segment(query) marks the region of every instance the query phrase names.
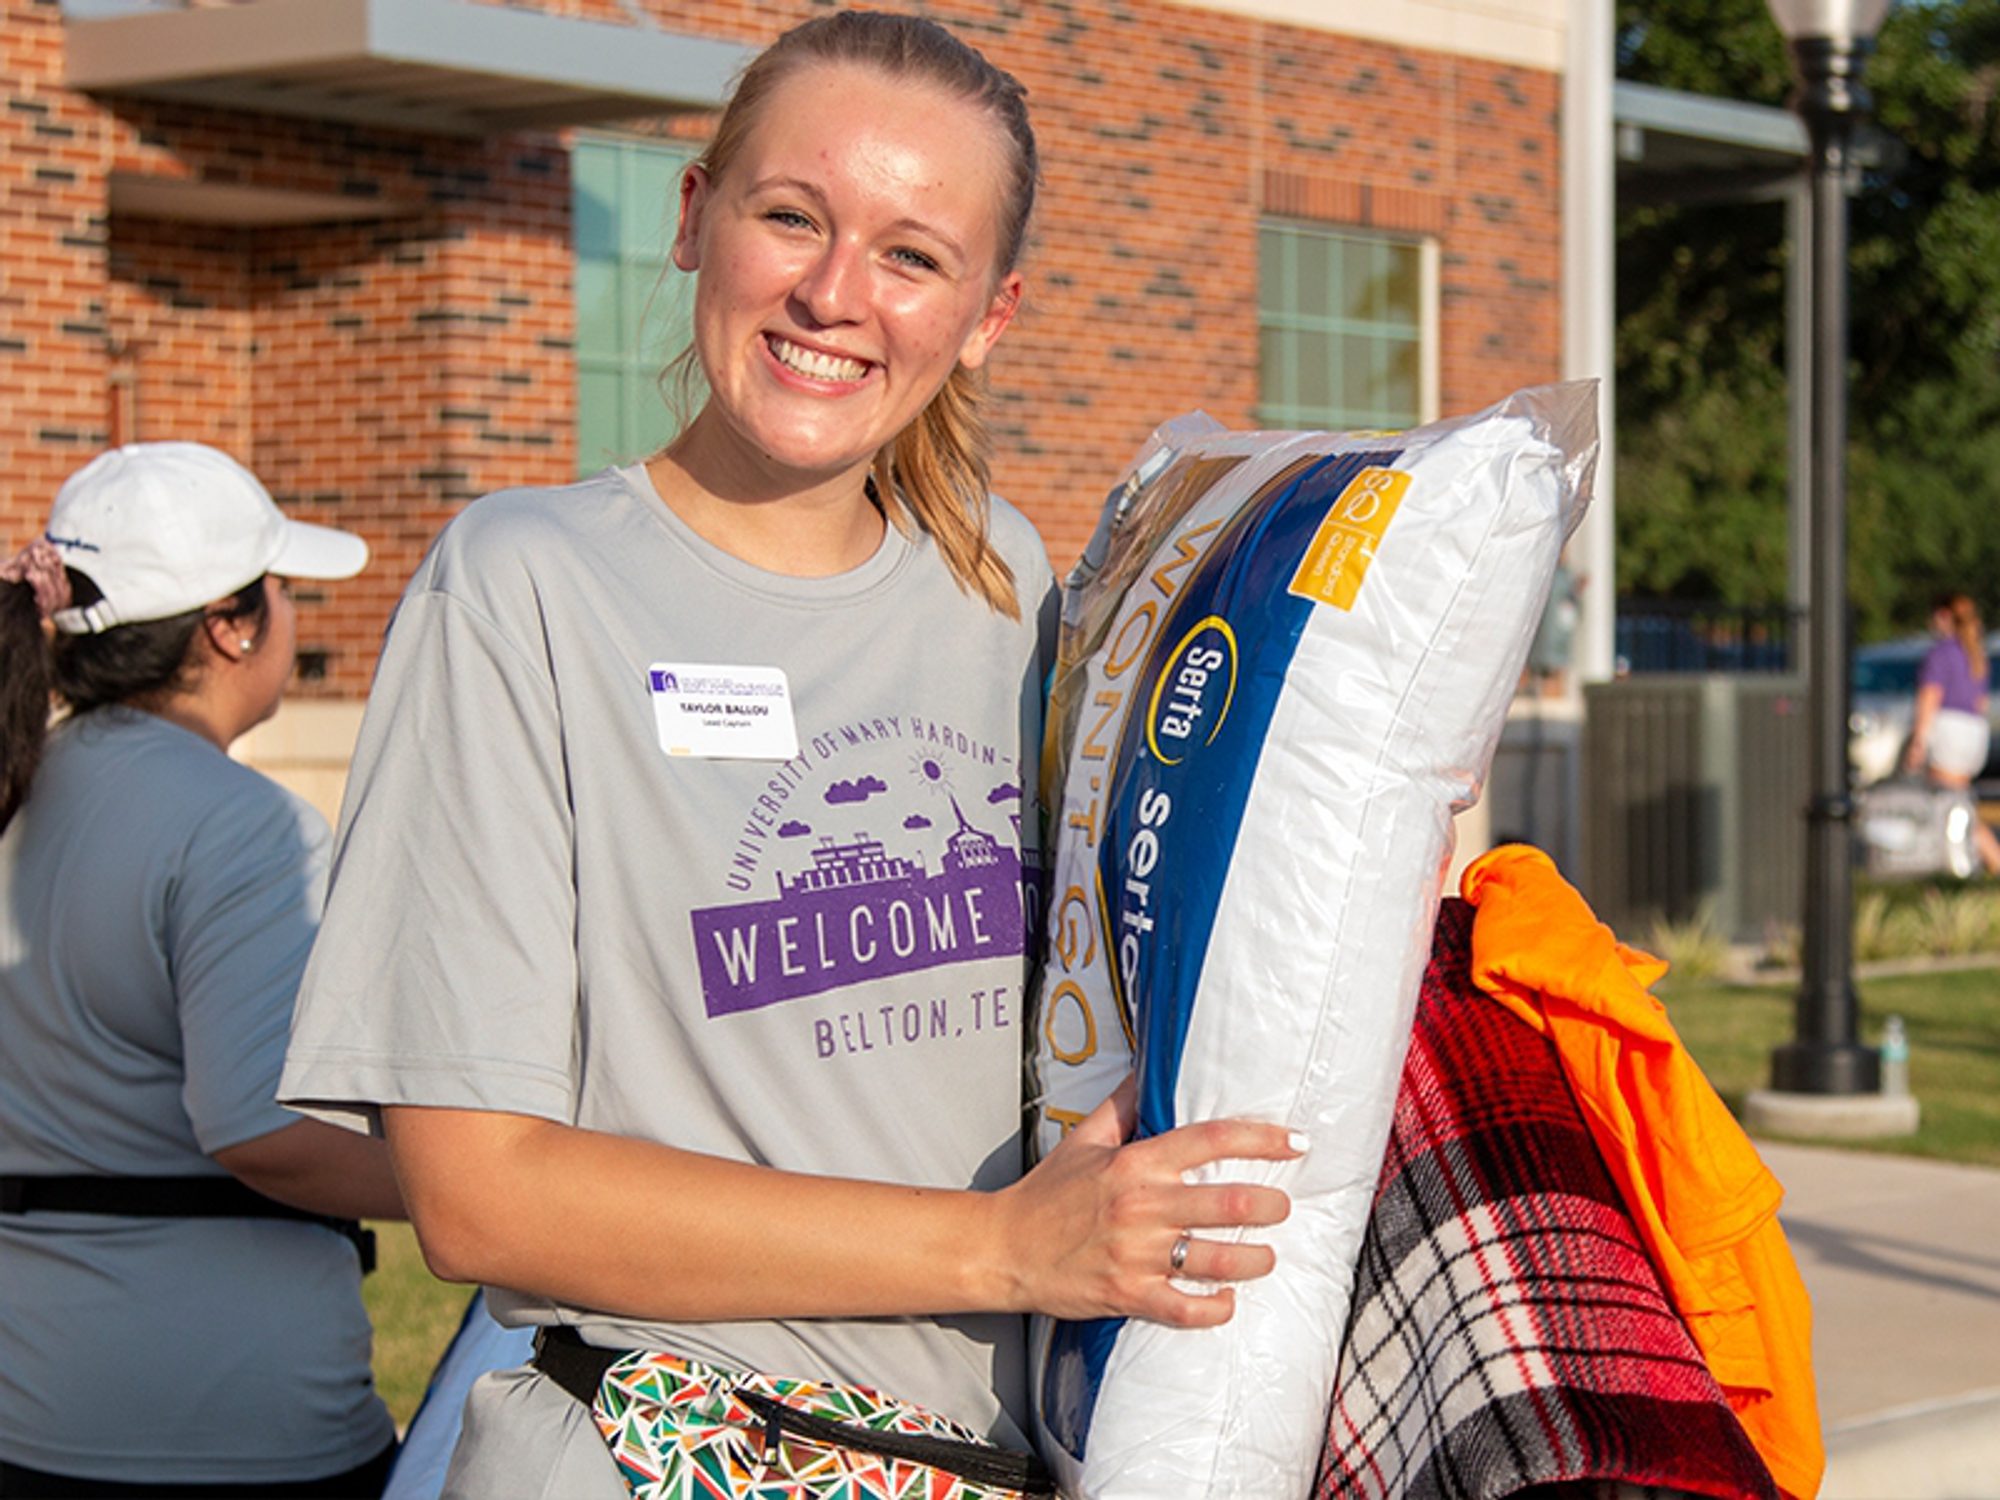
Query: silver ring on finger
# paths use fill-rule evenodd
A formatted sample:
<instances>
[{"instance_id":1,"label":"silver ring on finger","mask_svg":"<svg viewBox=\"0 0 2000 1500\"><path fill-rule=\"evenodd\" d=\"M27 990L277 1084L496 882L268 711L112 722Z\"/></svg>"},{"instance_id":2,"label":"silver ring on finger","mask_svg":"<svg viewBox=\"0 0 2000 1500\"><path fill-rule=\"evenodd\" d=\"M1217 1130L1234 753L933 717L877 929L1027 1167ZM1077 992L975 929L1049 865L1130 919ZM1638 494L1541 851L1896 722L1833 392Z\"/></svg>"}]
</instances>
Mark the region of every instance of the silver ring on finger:
<instances>
[{"instance_id":1,"label":"silver ring on finger","mask_svg":"<svg viewBox=\"0 0 2000 1500\"><path fill-rule=\"evenodd\" d=\"M1183 1272L1191 1244L1191 1236L1186 1232L1182 1232L1173 1245L1169 1258L1170 1275L1178 1276Z\"/></svg>"}]
</instances>

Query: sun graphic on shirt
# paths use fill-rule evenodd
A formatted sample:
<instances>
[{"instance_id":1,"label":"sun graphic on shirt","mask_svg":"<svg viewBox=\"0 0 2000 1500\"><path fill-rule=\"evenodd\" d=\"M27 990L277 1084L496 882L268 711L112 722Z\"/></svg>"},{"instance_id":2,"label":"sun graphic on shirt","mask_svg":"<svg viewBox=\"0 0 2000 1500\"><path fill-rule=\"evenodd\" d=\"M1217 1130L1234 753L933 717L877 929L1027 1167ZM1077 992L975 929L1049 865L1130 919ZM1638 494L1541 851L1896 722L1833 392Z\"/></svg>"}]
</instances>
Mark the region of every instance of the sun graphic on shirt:
<instances>
[{"instance_id":1,"label":"sun graphic on shirt","mask_svg":"<svg viewBox=\"0 0 2000 1500\"><path fill-rule=\"evenodd\" d=\"M934 756L918 752L911 757L911 771L921 786L928 791L948 797L952 790L950 774L941 760Z\"/></svg>"}]
</instances>

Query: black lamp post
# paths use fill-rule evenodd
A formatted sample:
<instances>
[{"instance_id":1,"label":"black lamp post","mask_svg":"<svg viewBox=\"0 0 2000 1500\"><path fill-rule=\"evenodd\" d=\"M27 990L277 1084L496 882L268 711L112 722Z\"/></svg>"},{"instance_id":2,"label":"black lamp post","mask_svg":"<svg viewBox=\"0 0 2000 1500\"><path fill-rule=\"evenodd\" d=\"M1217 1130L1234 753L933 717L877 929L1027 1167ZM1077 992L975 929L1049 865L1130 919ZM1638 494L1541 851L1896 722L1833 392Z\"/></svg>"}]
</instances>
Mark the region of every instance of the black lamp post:
<instances>
[{"instance_id":1,"label":"black lamp post","mask_svg":"<svg viewBox=\"0 0 2000 1500\"><path fill-rule=\"evenodd\" d=\"M1808 688L1811 743L1801 990L1797 1000L1795 1039L1773 1051L1773 1088L1801 1094L1864 1094L1879 1088L1879 1054L1857 1041L1858 1003L1852 979L1851 800L1848 773L1848 673L1845 482L1848 253L1847 200L1855 134L1870 102L1860 83L1863 65L1890 0L1766 0L1792 50L1800 87L1793 104L1810 133L1812 194L1810 468L1810 602Z\"/></svg>"}]
</instances>

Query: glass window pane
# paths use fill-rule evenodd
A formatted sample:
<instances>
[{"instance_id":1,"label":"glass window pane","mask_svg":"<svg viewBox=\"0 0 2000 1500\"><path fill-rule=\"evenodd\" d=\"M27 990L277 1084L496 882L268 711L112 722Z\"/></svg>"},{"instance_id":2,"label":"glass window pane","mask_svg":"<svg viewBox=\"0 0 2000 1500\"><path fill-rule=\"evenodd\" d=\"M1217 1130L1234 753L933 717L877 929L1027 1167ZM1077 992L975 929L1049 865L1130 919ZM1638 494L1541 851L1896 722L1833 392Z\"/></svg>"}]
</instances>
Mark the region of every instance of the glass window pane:
<instances>
[{"instance_id":1,"label":"glass window pane","mask_svg":"<svg viewBox=\"0 0 2000 1500\"><path fill-rule=\"evenodd\" d=\"M1350 321L1365 321L1369 317L1367 300L1370 265L1370 245L1364 241L1342 238L1339 243L1340 289L1339 316Z\"/></svg>"},{"instance_id":2,"label":"glass window pane","mask_svg":"<svg viewBox=\"0 0 2000 1500\"><path fill-rule=\"evenodd\" d=\"M579 253L614 252L617 242L618 160L615 148L581 140L573 151L571 164L574 237Z\"/></svg>"},{"instance_id":3,"label":"glass window pane","mask_svg":"<svg viewBox=\"0 0 2000 1500\"><path fill-rule=\"evenodd\" d=\"M1414 340L1399 340L1388 345L1382 400L1385 414L1391 425L1399 427L1415 424L1421 411L1421 373L1420 344Z\"/></svg>"},{"instance_id":4,"label":"glass window pane","mask_svg":"<svg viewBox=\"0 0 2000 1500\"><path fill-rule=\"evenodd\" d=\"M1390 261L1387 271L1386 295L1387 315L1398 323L1414 328L1420 322L1420 251L1416 245L1390 245Z\"/></svg>"},{"instance_id":5,"label":"glass window pane","mask_svg":"<svg viewBox=\"0 0 2000 1500\"><path fill-rule=\"evenodd\" d=\"M1259 236L1259 309L1267 313L1283 310L1287 305L1285 268L1288 233L1280 228L1268 225L1261 228Z\"/></svg>"},{"instance_id":6,"label":"glass window pane","mask_svg":"<svg viewBox=\"0 0 2000 1500\"><path fill-rule=\"evenodd\" d=\"M1342 342L1338 335L1318 330L1301 330L1297 335L1297 384L1292 400L1299 406L1313 411L1330 410L1341 403L1334 379L1336 347Z\"/></svg>"},{"instance_id":7,"label":"glass window pane","mask_svg":"<svg viewBox=\"0 0 2000 1500\"><path fill-rule=\"evenodd\" d=\"M1292 341L1294 336L1290 331L1267 327L1260 331L1260 398L1267 406L1289 406L1295 403Z\"/></svg>"},{"instance_id":8,"label":"glass window pane","mask_svg":"<svg viewBox=\"0 0 2000 1500\"><path fill-rule=\"evenodd\" d=\"M680 173L690 154L677 149L636 145L628 147L629 163L623 210L625 244L628 253L663 257L669 249L678 214L678 190Z\"/></svg>"},{"instance_id":9,"label":"glass window pane","mask_svg":"<svg viewBox=\"0 0 2000 1500\"><path fill-rule=\"evenodd\" d=\"M656 370L630 376L624 381L626 400L625 431L627 435L628 460L640 460L659 450L672 435L673 424L659 386Z\"/></svg>"},{"instance_id":10,"label":"glass window pane","mask_svg":"<svg viewBox=\"0 0 2000 1500\"><path fill-rule=\"evenodd\" d=\"M578 256L574 267L578 354L599 357L616 357L622 345L624 320L619 303L619 273L616 261Z\"/></svg>"},{"instance_id":11,"label":"glass window pane","mask_svg":"<svg viewBox=\"0 0 2000 1500\"><path fill-rule=\"evenodd\" d=\"M1350 335L1341 340L1341 406L1355 419L1374 421L1381 407L1382 383L1379 378L1382 340L1371 337Z\"/></svg>"},{"instance_id":12,"label":"glass window pane","mask_svg":"<svg viewBox=\"0 0 2000 1500\"><path fill-rule=\"evenodd\" d=\"M580 473L593 473L609 464L625 459L620 431L623 405L620 376L615 371L579 370L578 459Z\"/></svg>"},{"instance_id":13,"label":"glass window pane","mask_svg":"<svg viewBox=\"0 0 2000 1500\"><path fill-rule=\"evenodd\" d=\"M693 276L670 266L644 277L636 271L632 278L634 299L637 303L636 334L633 340L633 357L641 363L658 367L678 354L691 338L692 318Z\"/></svg>"},{"instance_id":14,"label":"glass window pane","mask_svg":"<svg viewBox=\"0 0 2000 1500\"><path fill-rule=\"evenodd\" d=\"M612 461L628 461L655 450L672 425L656 384L661 369L688 342L692 278L671 268L668 258L677 215L679 177L693 151L678 144L586 138L577 142L572 155L578 344L578 439L580 471L588 473Z\"/></svg>"},{"instance_id":15,"label":"glass window pane","mask_svg":"<svg viewBox=\"0 0 2000 1500\"><path fill-rule=\"evenodd\" d=\"M1424 260L1421 245L1284 223L1260 224L1260 412L1265 421L1289 426L1402 428L1413 425L1422 415L1424 354L1421 336Z\"/></svg>"},{"instance_id":16,"label":"glass window pane","mask_svg":"<svg viewBox=\"0 0 2000 1500\"><path fill-rule=\"evenodd\" d=\"M1331 316L1336 305L1336 291L1339 269L1337 258L1339 242L1327 235L1302 232L1296 236L1297 274L1297 311L1304 316L1317 319Z\"/></svg>"}]
</instances>

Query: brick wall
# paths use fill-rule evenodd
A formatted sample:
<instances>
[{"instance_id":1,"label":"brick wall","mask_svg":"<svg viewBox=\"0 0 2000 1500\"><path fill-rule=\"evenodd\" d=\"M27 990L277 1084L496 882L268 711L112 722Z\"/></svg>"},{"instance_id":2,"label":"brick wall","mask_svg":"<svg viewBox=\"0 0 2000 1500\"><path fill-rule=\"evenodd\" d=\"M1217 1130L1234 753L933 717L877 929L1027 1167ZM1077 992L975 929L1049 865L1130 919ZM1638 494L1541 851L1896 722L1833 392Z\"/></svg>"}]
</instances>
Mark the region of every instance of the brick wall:
<instances>
[{"instance_id":1,"label":"brick wall","mask_svg":"<svg viewBox=\"0 0 2000 1500\"><path fill-rule=\"evenodd\" d=\"M61 89L62 33L56 0L0 0L0 249L0 481L0 517L8 546L34 535L56 483L107 438L110 393L105 328L107 299L104 116L95 106Z\"/></svg>"},{"instance_id":2,"label":"brick wall","mask_svg":"<svg viewBox=\"0 0 2000 1500\"><path fill-rule=\"evenodd\" d=\"M361 692L388 604L436 527L470 496L504 484L566 480L574 465L567 158L553 136L470 142L128 103L107 107L60 89L60 15L51 0L0 0L0 257L0 538L15 544L35 525L56 483L136 408L144 436L198 435L251 462L287 506L367 534L379 558L364 579L311 592L302 615L303 645L329 654L324 694ZM992 364L997 486L1036 518L1059 567L1081 546L1109 478L1159 420L1196 406L1235 426L1251 422L1257 387L1256 222L1265 213L1434 237L1440 249L1441 407L1464 411L1560 371L1558 77L1546 71L1370 42L1149 0L1089 0L1021 6L1008 0L961 0L923 8L954 26L1028 84L1044 154L1046 187L1027 271L1031 300ZM382 202L384 216L344 225L243 230L105 217L110 171L300 188ZM538 0L542 10L617 24L647 5L666 28L756 42L823 6L716 0Z\"/></svg>"}]
</instances>

